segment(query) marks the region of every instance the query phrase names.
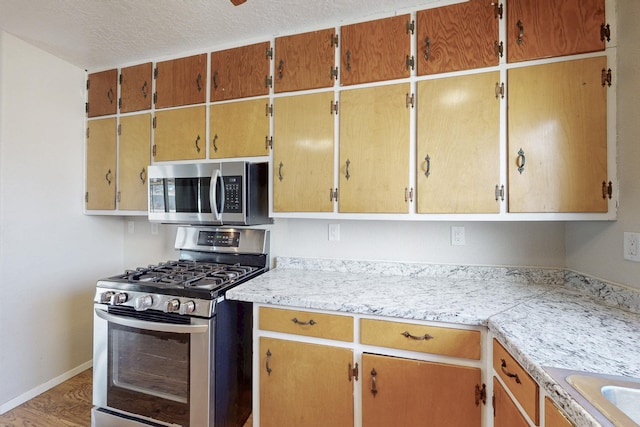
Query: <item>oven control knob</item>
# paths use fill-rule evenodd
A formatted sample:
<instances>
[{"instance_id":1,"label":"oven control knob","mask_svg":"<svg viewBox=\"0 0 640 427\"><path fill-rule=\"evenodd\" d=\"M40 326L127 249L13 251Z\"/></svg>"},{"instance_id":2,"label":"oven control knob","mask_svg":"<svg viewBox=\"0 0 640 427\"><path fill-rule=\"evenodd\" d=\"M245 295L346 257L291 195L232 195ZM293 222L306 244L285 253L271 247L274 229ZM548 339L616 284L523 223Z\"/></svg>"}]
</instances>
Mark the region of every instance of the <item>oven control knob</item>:
<instances>
[{"instance_id":1,"label":"oven control knob","mask_svg":"<svg viewBox=\"0 0 640 427\"><path fill-rule=\"evenodd\" d=\"M146 310L152 306L153 304L153 297L150 295L144 295L139 297L135 300L135 302L134 307L136 311L142 311Z\"/></svg>"},{"instance_id":2,"label":"oven control knob","mask_svg":"<svg viewBox=\"0 0 640 427\"><path fill-rule=\"evenodd\" d=\"M172 299L165 302L164 309L165 312L168 313L178 312L178 311L180 307L180 301L177 299Z\"/></svg>"},{"instance_id":3,"label":"oven control knob","mask_svg":"<svg viewBox=\"0 0 640 427\"><path fill-rule=\"evenodd\" d=\"M114 293L111 297L110 304L113 305L119 305L124 304L127 300L128 299L127 294L122 292L117 292L119 293Z\"/></svg>"},{"instance_id":4,"label":"oven control knob","mask_svg":"<svg viewBox=\"0 0 640 427\"><path fill-rule=\"evenodd\" d=\"M196 307L195 302L190 300L191 301L187 301L180 306L180 314L184 315L186 314L190 314L194 312Z\"/></svg>"},{"instance_id":5,"label":"oven control knob","mask_svg":"<svg viewBox=\"0 0 640 427\"><path fill-rule=\"evenodd\" d=\"M107 291L99 295L99 302L102 304L110 303L111 299L114 294L115 293L111 291Z\"/></svg>"}]
</instances>

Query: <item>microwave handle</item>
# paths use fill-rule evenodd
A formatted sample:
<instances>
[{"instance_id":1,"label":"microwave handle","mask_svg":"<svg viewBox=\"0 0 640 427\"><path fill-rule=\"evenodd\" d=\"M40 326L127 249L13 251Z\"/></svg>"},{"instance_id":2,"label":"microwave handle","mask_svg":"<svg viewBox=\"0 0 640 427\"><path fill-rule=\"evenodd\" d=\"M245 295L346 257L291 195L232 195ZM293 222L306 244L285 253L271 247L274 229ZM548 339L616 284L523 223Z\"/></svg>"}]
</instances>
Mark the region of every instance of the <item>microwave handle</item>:
<instances>
[{"instance_id":1,"label":"microwave handle","mask_svg":"<svg viewBox=\"0 0 640 427\"><path fill-rule=\"evenodd\" d=\"M224 202L225 198L224 189L224 181L221 173L221 169L216 168L211 178L210 187L210 200L211 208L212 212L217 220L221 220L221 216L224 211ZM218 180L222 180L223 184L220 188L221 188L221 197L222 205L218 210L217 201L217 196Z\"/></svg>"},{"instance_id":2,"label":"microwave handle","mask_svg":"<svg viewBox=\"0 0 640 427\"><path fill-rule=\"evenodd\" d=\"M96 315L102 319L112 323L133 328L155 331L159 332L176 333L182 334L203 333L207 332L208 328L207 324L199 325L183 325L166 323L152 322L118 316L109 313L99 308L95 308Z\"/></svg>"}]
</instances>

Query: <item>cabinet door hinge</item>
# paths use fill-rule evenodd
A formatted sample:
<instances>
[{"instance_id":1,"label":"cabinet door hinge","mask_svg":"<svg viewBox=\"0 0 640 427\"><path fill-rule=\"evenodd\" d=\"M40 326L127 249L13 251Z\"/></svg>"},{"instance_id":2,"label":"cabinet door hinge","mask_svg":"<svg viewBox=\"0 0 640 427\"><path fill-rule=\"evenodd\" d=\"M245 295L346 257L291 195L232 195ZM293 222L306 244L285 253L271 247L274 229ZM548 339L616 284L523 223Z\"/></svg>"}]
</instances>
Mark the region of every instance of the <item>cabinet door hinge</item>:
<instances>
[{"instance_id":1,"label":"cabinet door hinge","mask_svg":"<svg viewBox=\"0 0 640 427\"><path fill-rule=\"evenodd\" d=\"M415 31L415 21L411 20L406 22L406 33L409 34L413 35Z\"/></svg>"},{"instance_id":2,"label":"cabinet door hinge","mask_svg":"<svg viewBox=\"0 0 640 427\"><path fill-rule=\"evenodd\" d=\"M154 69L153 78L156 79L157 79L158 75L158 69L156 66Z\"/></svg>"},{"instance_id":3,"label":"cabinet door hinge","mask_svg":"<svg viewBox=\"0 0 640 427\"><path fill-rule=\"evenodd\" d=\"M87 101L85 104L85 111L87 115L89 112L89 104Z\"/></svg>"},{"instance_id":4,"label":"cabinet door hinge","mask_svg":"<svg viewBox=\"0 0 640 427\"><path fill-rule=\"evenodd\" d=\"M118 124L117 131L117 135L120 136L121 136L121 124Z\"/></svg>"},{"instance_id":5,"label":"cabinet door hinge","mask_svg":"<svg viewBox=\"0 0 640 427\"><path fill-rule=\"evenodd\" d=\"M606 42L610 42L611 31L610 30L610 25L608 24L601 24L600 35L600 40L604 42L606 38Z\"/></svg>"},{"instance_id":6,"label":"cabinet door hinge","mask_svg":"<svg viewBox=\"0 0 640 427\"><path fill-rule=\"evenodd\" d=\"M121 199L121 192L119 191L117 192L116 201L118 203L120 203Z\"/></svg>"},{"instance_id":7,"label":"cabinet door hinge","mask_svg":"<svg viewBox=\"0 0 640 427\"><path fill-rule=\"evenodd\" d=\"M330 201L333 201L338 202L338 188L332 189L330 187Z\"/></svg>"},{"instance_id":8,"label":"cabinet door hinge","mask_svg":"<svg viewBox=\"0 0 640 427\"><path fill-rule=\"evenodd\" d=\"M87 191L85 194L85 203L88 203L89 195L89 194Z\"/></svg>"},{"instance_id":9,"label":"cabinet door hinge","mask_svg":"<svg viewBox=\"0 0 640 427\"><path fill-rule=\"evenodd\" d=\"M405 187L405 202L413 202L413 188L409 188Z\"/></svg>"},{"instance_id":10,"label":"cabinet door hinge","mask_svg":"<svg viewBox=\"0 0 640 427\"><path fill-rule=\"evenodd\" d=\"M272 60L273 58L273 48L269 47L266 48L265 56L267 60Z\"/></svg>"},{"instance_id":11,"label":"cabinet door hinge","mask_svg":"<svg viewBox=\"0 0 640 427\"><path fill-rule=\"evenodd\" d=\"M273 104L271 104L267 103L266 105L265 103L265 114L268 118L268 116L273 116L274 109Z\"/></svg>"},{"instance_id":12,"label":"cabinet door hinge","mask_svg":"<svg viewBox=\"0 0 640 427\"><path fill-rule=\"evenodd\" d=\"M494 8L494 17L497 18L502 19L503 17L503 4L501 3L494 2L492 4Z\"/></svg>"},{"instance_id":13,"label":"cabinet door hinge","mask_svg":"<svg viewBox=\"0 0 640 427\"><path fill-rule=\"evenodd\" d=\"M495 188L495 200L498 201L504 201L505 192L504 189L504 185L498 186L500 185L496 185Z\"/></svg>"},{"instance_id":14,"label":"cabinet door hinge","mask_svg":"<svg viewBox=\"0 0 640 427\"><path fill-rule=\"evenodd\" d=\"M157 117L154 116L153 120L152 121L152 128L155 129L156 129L157 121Z\"/></svg>"},{"instance_id":15,"label":"cabinet door hinge","mask_svg":"<svg viewBox=\"0 0 640 427\"><path fill-rule=\"evenodd\" d=\"M118 108L121 109L122 107L122 98L120 97L118 101Z\"/></svg>"},{"instance_id":16,"label":"cabinet door hinge","mask_svg":"<svg viewBox=\"0 0 640 427\"><path fill-rule=\"evenodd\" d=\"M337 116L339 109L339 101L335 101L334 103L332 100L330 110L330 114L334 114L334 112Z\"/></svg>"},{"instance_id":17,"label":"cabinet door hinge","mask_svg":"<svg viewBox=\"0 0 640 427\"><path fill-rule=\"evenodd\" d=\"M409 69L414 70L415 68L415 57L413 56L406 55L406 59L405 63L406 69Z\"/></svg>"},{"instance_id":18,"label":"cabinet door hinge","mask_svg":"<svg viewBox=\"0 0 640 427\"><path fill-rule=\"evenodd\" d=\"M605 69L603 68L601 72L601 77L602 85L603 87L608 86L610 87L612 84L612 72L610 68L609 69Z\"/></svg>"},{"instance_id":19,"label":"cabinet door hinge","mask_svg":"<svg viewBox=\"0 0 640 427\"><path fill-rule=\"evenodd\" d=\"M356 382L357 380L358 382L358 375L359 371L358 364L356 361L355 367L352 368L352 366L350 362L348 365L348 372L349 380L351 383L352 376Z\"/></svg>"},{"instance_id":20,"label":"cabinet door hinge","mask_svg":"<svg viewBox=\"0 0 640 427\"><path fill-rule=\"evenodd\" d=\"M273 149L273 137L266 136L265 139L265 148L266 150L271 149Z\"/></svg>"},{"instance_id":21,"label":"cabinet door hinge","mask_svg":"<svg viewBox=\"0 0 640 427\"><path fill-rule=\"evenodd\" d=\"M89 90L90 88L90 79L87 79L86 84L86 90Z\"/></svg>"},{"instance_id":22,"label":"cabinet door hinge","mask_svg":"<svg viewBox=\"0 0 640 427\"><path fill-rule=\"evenodd\" d=\"M505 87L504 83L501 83L497 82L495 88L495 95L496 99L504 99L505 93Z\"/></svg>"},{"instance_id":23,"label":"cabinet door hinge","mask_svg":"<svg viewBox=\"0 0 640 427\"><path fill-rule=\"evenodd\" d=\"M500 57L500 58L503 57L504 51L504 45L502 41L498 42L499 41L495 41L494 44L494 50L495 56Z\"/></svg>"},{"instance_id":24,"label":"cabinet door hinge","mask_svg":"<svg viewBox=\"0 0 640 427\"><path fill-rule=\"evenodd\" d=\"M611 199L612 197L613 190L613 186L611 181L607 182L603 181L602 186L602 195L603 199Z\"/></svg>"},{"instance_id":25,"label":"cabinet door hinge","mask_svg":"<svg viewBox=\"0 0 640 427\"><path fill-rule=\"evenodd\" d=\"M495 419L496 413L496 404L495 400L496 400L495 394L493 394L492 397L493 416Z\"/></svg>"},{"instance_id":26,"label":"cabinet door hinge","mask_svg":"<svg viewBox=\"0 0 640 427\"><path fill-rule=\"evenodd\" d=\"M331 47L338 48L339 46L339 35L337 34L333 35L332 33L331 38Z\"/></svg>"},{"instance_id":27,"label":"cabinet door hinge","mask_svg":"<svg viewBox=\"0 0 640 427\"><path fill-rule=\"evenodd\" d=\"M156 154L156 150L157 152L156 147L157 147L154 143L152 150L152 155L155 159Z\"/></svg>"},{"instance_id":28,"label":"cabinet door hinge","mask_svg":"<svg viewBox=\"0 0 640 427\"><path fill-rule=\"evenodd\" d=\"M90 133L90 128L87 128L86 131L86 137L88 140Z\"/></svg>"},{"instance_id":29,"label":"cabinet door hinge","mask_svg":"<svg viewBox=\"0 0 640 427\"><path fill-rule=\"evenodd\" d=\"M154 105L157 104L157 92L154 92L153 97L153 101Z\"/></svg>"},{"instance_id":30,"label":"cabinet door hinge","mask_svg":"<svg viewBox=\"0 0 640 427\"><path fill-rule=\"evenodd\" d=\"M414 108L415 104L415 94L411 94L407 93L406 96L406 108L410 108L408 107Z\"/></svg>"},{"instance_id":31,"label":"cabinet door hinge","mask_svg":"<svg viewBox=\"0 0 640 427\"><path fill-rule=\"evenodd\" d=\"M486 385L484 384L481 385L477 384L475 386L475 403L478 407L481 401L485 406L486 404L487 393L486 390Z\"/></svg>"},{"instance_id":32,"label":"cabinet door hinge","mask_svg":"<svg viewBox=\"0 0 640 427\"><path fill-rule=\"evenodd\" d=\"M335 69L334 67L331 67L330 72L330 76L331 80L338 80L338 71L339 69L336 65Z\"/></svg>"},{"instance_id":33,"label":"cabinet door hinge","mask_svg":"<svg viewBox=\"0 0 640 427\"><path fill-rule=\"evenodd\" d=\"M266 76L265 79L265 87L270 88L272 88L273 84L273 77L271 76Z\"/></svg>"}]
</instances>

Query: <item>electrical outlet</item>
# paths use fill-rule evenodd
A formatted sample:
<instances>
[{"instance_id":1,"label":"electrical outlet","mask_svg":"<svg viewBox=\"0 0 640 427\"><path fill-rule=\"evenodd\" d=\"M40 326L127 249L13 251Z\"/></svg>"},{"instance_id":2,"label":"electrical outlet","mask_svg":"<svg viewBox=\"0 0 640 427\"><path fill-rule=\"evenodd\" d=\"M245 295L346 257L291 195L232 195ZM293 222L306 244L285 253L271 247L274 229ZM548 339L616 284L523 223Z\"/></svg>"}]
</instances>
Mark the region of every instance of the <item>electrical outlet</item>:
<instances>
[{"instance_id":1,"label":"electrical outlet","mask_svg":"<svg viewBox=\"0 0 640 427\"><path fill-rule=\"evenodd\" d=\"M640 233L628 232L624 232L624 241L623 245L624 253L624 259L637 262L640 262Z\"/></svg>"},{"instance_id":2,"label":"electrical outlet","mask_svg":"<svg viewBox=\"0 0 640 427\"><path fill-rule=\"evenodd\" d=\"M340 239L340 224L329 224L328 227L328 239L331 241L339 241Z\"/></svg>"},{"instance_id":3,"label":"electrical outlet","mask_svg":"<svg viewBox=\"0 0 640 427\"><path fill-rule=\"evenodd\" d=\"M451 245L456 246L461 246L465 245L465 231L464 226L452 226L451 229Z\"/></svg>"},{"instance_id":4,"label":"electrical outlet","mask_svg":"<svg viewBox=\"0 0 640 427\"><path fill-rule=\"evenodd\" d=\"M135 222L133 221L127 221L127 226L128 234L133 234L135 230Z\"/></svg>"}]
</instances>

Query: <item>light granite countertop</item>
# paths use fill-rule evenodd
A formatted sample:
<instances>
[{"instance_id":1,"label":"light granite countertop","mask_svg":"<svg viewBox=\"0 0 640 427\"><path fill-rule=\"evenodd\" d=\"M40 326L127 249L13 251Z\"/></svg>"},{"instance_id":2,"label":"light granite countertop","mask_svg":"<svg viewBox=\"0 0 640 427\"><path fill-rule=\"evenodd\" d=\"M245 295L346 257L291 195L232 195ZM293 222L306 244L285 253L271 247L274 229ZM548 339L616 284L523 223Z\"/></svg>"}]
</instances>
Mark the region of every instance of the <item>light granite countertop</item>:
<instances>
[{"instance_id":1,"label":"light granite countertop","mask_svg":"<svg viewBox=\"0 0 640 427\"><path fill-rule=\"evenodd\" d=\"M445 322L487 327L578 426L601 426L543 368L552 367L640 378L640 293L560 269L467 266L293 258L278 258L274 269L228 291L226 298L258 303L408 319Z\"/></svg>"}]
</instances>

